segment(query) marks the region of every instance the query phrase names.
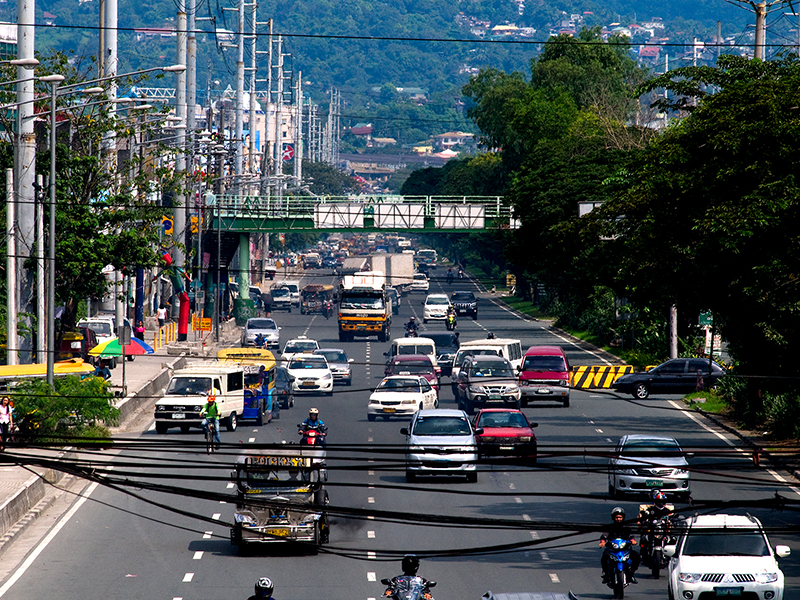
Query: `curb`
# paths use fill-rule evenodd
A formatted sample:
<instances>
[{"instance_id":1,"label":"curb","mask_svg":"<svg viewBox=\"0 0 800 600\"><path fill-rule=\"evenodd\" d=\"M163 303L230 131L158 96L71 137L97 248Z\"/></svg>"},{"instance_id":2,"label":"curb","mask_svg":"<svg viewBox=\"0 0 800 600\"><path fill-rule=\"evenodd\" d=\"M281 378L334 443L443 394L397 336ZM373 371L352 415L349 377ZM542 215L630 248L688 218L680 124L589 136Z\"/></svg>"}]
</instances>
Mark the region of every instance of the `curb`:
<instances>
[{"instance_id":1,"label":"curb","mask_svg":"<svg viewBox=\"0 0 800 600\"><path fill-rule=\"evenodd\" d=\"M56 494L48 494L33 507L26 512L24 516L20 519L0 537L0 556L5 550L10 547L14 540L20 535L32 524L53 504L56 498Z\"/></svg>"}]
</instances>

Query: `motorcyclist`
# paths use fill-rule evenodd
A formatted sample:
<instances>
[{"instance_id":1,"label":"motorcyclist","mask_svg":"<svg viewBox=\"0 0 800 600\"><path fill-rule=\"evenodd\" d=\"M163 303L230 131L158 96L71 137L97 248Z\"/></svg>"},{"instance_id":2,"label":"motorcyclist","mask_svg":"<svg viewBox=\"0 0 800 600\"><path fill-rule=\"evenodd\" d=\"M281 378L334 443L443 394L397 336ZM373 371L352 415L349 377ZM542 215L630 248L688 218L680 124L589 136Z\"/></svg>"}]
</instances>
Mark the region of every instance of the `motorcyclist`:
<instances>
[{"instance_id":1,"label":"motorcyclist","mask_svg":"<svg viewBox=\"0 0 800 600\"><path fill-rule=\"evenodd\" d=\"M252 600L271 599L274 588L272 581L266 577L262 577L255 583L255 594L251 596L246 600Z\"/></svg>"},{"instance_id":2,"label":"motorcyclist","mask_svg":"<svg viewBox=\"0 0 800 600\"><path fill-rule=\"evenodd\" d=\"M608 573L610 569L610 549L606 547L606 541L614 539L625 539L630 541L631 546L630 557L631 561L630 574L630 583L636 584L638 582L635 577L635 573L638 568L640 560L640 556L638 552L634 551L633 546L637 544L633 532L629 526L624 523L625 515L624 509L620 507L614 507L611 512L612 522L607 528L605 533L601 537L599 545L604 551L601 559L601 563L603 583L608 583Z\"/></svg>"},{"instance_id":3,"label":"motorcyclist","mask_svg":"<svg viewBox=\"0 0 800 600\"><path fill-rule=\"evenodd\" d=\"M640 544L641 552L646 562L652 551L652 542L650 536L651 524L655 521L667 518L673 513L673 509L666 505L667 498L665 493L660 490L653 490L651 497L653 504L640 511L640 521L643 525L644 531L640 538Z\"/></svg>"},{"instance_id":4,"label":"motorcyclist","mask_svg":"<svg viewBox=\"0 0 800 600\"><path fill-rule=\"evenodd\" d=\"M456 318L456 313L453 305L449 305L447 309L446 318L446 323L451 324L451 328L455 328L457 323Z\"/></svg>"},{"instance_id":5,"label":"motorcyclist","mask_svg":"<svg viewBox=\"0 0 800 600\"><path fill-rule=\"evenodd\" d=\"M413 554L408 554L403 557L401 565L404 577L416 577L420 564L419 558ZM397 576L392 578L387 589L384 593L384 596L391 596L398 583L400 577ZM430 583L425 578L419 577L422 579L424 587L424 598L427 600L431 600L431 593L428 584Z\"/></svg>"},{"instance_id":6,"label":"motorcyclist","mask_svg":"<svg viewBox=\"0 0 800 600\"><path fill-rule=\"evenodd\" d=\"M257 348L264 348L266 343L264 336L260 333L258 333L255 338L254 342L254 346Z\"/></svg>"},{"instance_id":7,"label":"motorcyclist","mask_svg":"<svg viewBox=\"0 0 800 600\"><path fill-rule=\"evenodd\" d=\"M449 267L447 273L446 278L448 284L452 284L454 276L452 267Z\"/></svg>"},{"instance_id":8,"label":"motorcyclist","mask_svg":"<svg viewBox=\"0 0 800 600\"><path fill-rule=\"evenodd\" d=\"M405 324L405 328L407 332L412 333L416 333L418 328L415 317L411 316L408 322L408 323Z\"/></svg>"},{"instance_id":9,"label":"motorcyclist","mask_svg":"<svg viewBox=\"0 0 800 600\"><path fill-rule=\"evenodd\" d=\"M487 339L496 339L495 335L494 333L490 331L487 335Z\"/></svg>"},{"instance_id":10,"label":"motorcyclist","mask_svg":"<svg viewBox=\"0 0 800 600\"><path fill-rule=\"evenodd\" d=\"M309 409L309 417L301 424L301 428L298 432L302 437L310 429L316 429L319 442L322 446L326 445L327 428L324 423L319 417L319 410L313 407Z\"/></svg>"},{"instance_id":11,"label":"motorcyclist","mask_svg":"<svg viewBox=\"0 0 800 600\"><path fill-rule=\"evenodd\" d=\"M215 388L208 396L206 405L204 405L200 412L199 416L203 418L201 426L204 432L212 420L215 426L214 433L214 442L219 449L221 442L219 434L219 425L220 409L216 402L216 394L219 393Z\"/></svg>"}]
</instances>

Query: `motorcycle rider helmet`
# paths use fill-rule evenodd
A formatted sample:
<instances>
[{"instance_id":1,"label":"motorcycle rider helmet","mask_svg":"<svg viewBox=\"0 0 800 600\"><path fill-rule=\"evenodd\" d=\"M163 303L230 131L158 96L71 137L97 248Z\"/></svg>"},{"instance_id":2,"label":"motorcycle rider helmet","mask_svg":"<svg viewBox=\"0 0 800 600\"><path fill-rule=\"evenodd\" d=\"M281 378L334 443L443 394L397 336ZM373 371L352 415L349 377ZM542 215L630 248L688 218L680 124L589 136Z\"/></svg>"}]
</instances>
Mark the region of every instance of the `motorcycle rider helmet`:
<instances>
[{"instance_id":1,"label":"motorcycle rider helmet","mask_svg":"<svg viewBox=\"0 0 800 600\"><path fill-rule=\"evenodd\" d=\"M317 408L313 408L313 407L309 409L309 417L313 416L317 416L319 415L319 411Z\"/></svg>"},{"instance_id":2,"label":"motorcycle rider helmet","mask_svg":"<svg viewBox=\"0 0 800 600\"><path fill-rule=\"evenodd\" d=\"M624 521L625 515L625 511L623 508L619 507L614 507L611 512L612 520L616 515L621 515Z\"/></svg>"},{"instance_id":3,"label":"motorcycle rider helmet","mask_svg":"<svg viewBox=\"0 0 800 600\"><path fill-rule=\"evenodd\" d=\"M654 490L652 494L652 500L654 504L657 508L664 508L667 498L663 492L659 490Z\"/></svg>"},{"instance_id":4,"label":"motorcycle rider helmet","mask_svg":"<svg viewBox=\"0 0 800 600\"><path fill-rule=\"evenodd\" d=\"M415 317L413 316L410 317L410 322L413 322L411 323L415 322Z\"/></svg>"},{"instance_id":5,"label":"motorcycle rider helmet","mask_svg":"<svg viewBox=\"0 0 800 600\"><path fill-rule=\"evenodd\" d=\"M416 575L420 565L419 559L416 555L412 554L408 554L403 557L402 562L402 570L404 575Z\"/></svg>"},{"instance_id":6,"label":"motorcycle rider helmet","mask_svg":"<svg viewBox=\"0 0 800 600\"><path fill-rule=\"evenodd\" d=\"M271 598L274 588L272 581L266 577L262 577L256 582L255 587L255 595L260 598Z\"/></svg>"}]
</instances>

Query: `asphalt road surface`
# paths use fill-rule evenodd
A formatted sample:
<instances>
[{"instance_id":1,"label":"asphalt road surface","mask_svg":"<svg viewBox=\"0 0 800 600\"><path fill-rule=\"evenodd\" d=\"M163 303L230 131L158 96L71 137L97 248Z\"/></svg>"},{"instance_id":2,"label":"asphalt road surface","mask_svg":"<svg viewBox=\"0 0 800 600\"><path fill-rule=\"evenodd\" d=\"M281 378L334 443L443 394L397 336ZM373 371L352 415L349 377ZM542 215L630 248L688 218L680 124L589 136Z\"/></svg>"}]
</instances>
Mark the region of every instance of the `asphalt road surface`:
<instances>
[{"instance_id":1,"label":"asphalt road surface","mask_svg":"<svg viewBox=\"0 0 800 600\"><path fill-rule=\"evenodd\" d=\"M151 426L130 438L140 445L108 454L84 453L82 459L110 477L174 487L181 495L148 490L144 487L91 485L51 533L0 586L0 596L9 600L40 598L155 600L212 600L248 598L258 577L267 576L274 580L278 600L365 600L382 596L380 579L399 574L399 552L438 553L436 558L423 558L420 574L439 583L434 591L437 600L478 600L484 592L573 591L581 598L611 598L610 590L600 584L598 533L586 530L609 522L611 507L621 504L631 516L637 512L640 498L610 499L603 455L625 433L670 434L693 451L693 495L696 501L728 501L765 499L778 492L797 500L797 489L780 482L781 473L755 468L749 454L737 451L740 443L681 410L676 397L653 397L643 402L594 391L573 391L570 409L544 402L524 409L530 420L537 423L541 457L535 468L484 466L475 485L460 479L423 480L407 486L400 456L385 452L403 444L400 420L368 422L366 412L368 393L381 380L387 344L362 340L340 344L334 319L293 313L273 313L282 329L282 342L302 334L318 340L323 347L343 347L355 361L353 387L337 387L333 397L298 397L294 408L282 411L280 419L258 428L243 421L236 432L222 431L223 451L210 457L203 453L201 432L157 434ZM233 511L229 472L238 452L247 444L296 440L296 427L312 405L318 407L329 429L329 490L331 505L365 510L361 518L332 516L331 542L318 553L290 552L286 545L273 545L252 556L241 556L228 540ZM485 338L487 333L521 339L523 348L535 344L562 345L572 364L599 364L603 360L549 331L544 323L521 319L482 298L477 322L463 317L458 326L462 341ZM771 543L792 545L796 554L780 562L787 579L785 598L800 598L799 537L779 531L771 535ZM655 580L640 570L639 584L626 589L631 598L666 598L666 578ZM797 527L797 513L749 508L769 528ZM421 318L423 293L404 297L400 315L394 317L393 336L402 335L402 325L412 313ZM370 510L425 515L423 522L410 523L401 518L367 518ZM432 281L430 293L470 288L469 284ZM447 378L442 378L441 407L455 407ZM486 520L513 520L513 527L487 528ZM450 524L440 522L451 517L472 518L472 523ZM421 330L442 329L444 324L429 324Z\"/></svg>"}]
</instances>

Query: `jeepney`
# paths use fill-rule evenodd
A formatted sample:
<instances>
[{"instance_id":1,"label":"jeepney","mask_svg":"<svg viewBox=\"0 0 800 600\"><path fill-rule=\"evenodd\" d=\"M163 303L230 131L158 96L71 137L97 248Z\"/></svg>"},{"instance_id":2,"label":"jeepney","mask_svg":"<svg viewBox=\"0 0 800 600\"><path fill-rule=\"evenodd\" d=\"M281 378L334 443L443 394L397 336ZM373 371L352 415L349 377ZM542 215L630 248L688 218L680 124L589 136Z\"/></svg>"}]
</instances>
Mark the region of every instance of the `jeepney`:
<instances>
[{"instance_id":1,"label":"jeepney","mask_svg":"<svg viewBox=\"0 0 800 600\"><path fill-rule=\"evenodd\" d=\"M332 310L332 306L335 300L335 290L333 286L322 284L311 284L304 287L301 292L301 314L325 313L326 305Z\"/></svg>"},{"instance_id":2,"label":"jeepney","mask_svg":"<svg viewBox=\"0 0 800 600\"><path fill-rule=\"evenodd\" d=\"M297 445L285 448L246 451L240 456L231 475L237 490L237 500L233 526L231 530L231 543L238 546L241 553L248 544L264 544L280 542L306 542L316 547L328 541L329 526L325 509L329 501L324 485L327 478L325 450Z\"/></svg>"}]
</instances>

